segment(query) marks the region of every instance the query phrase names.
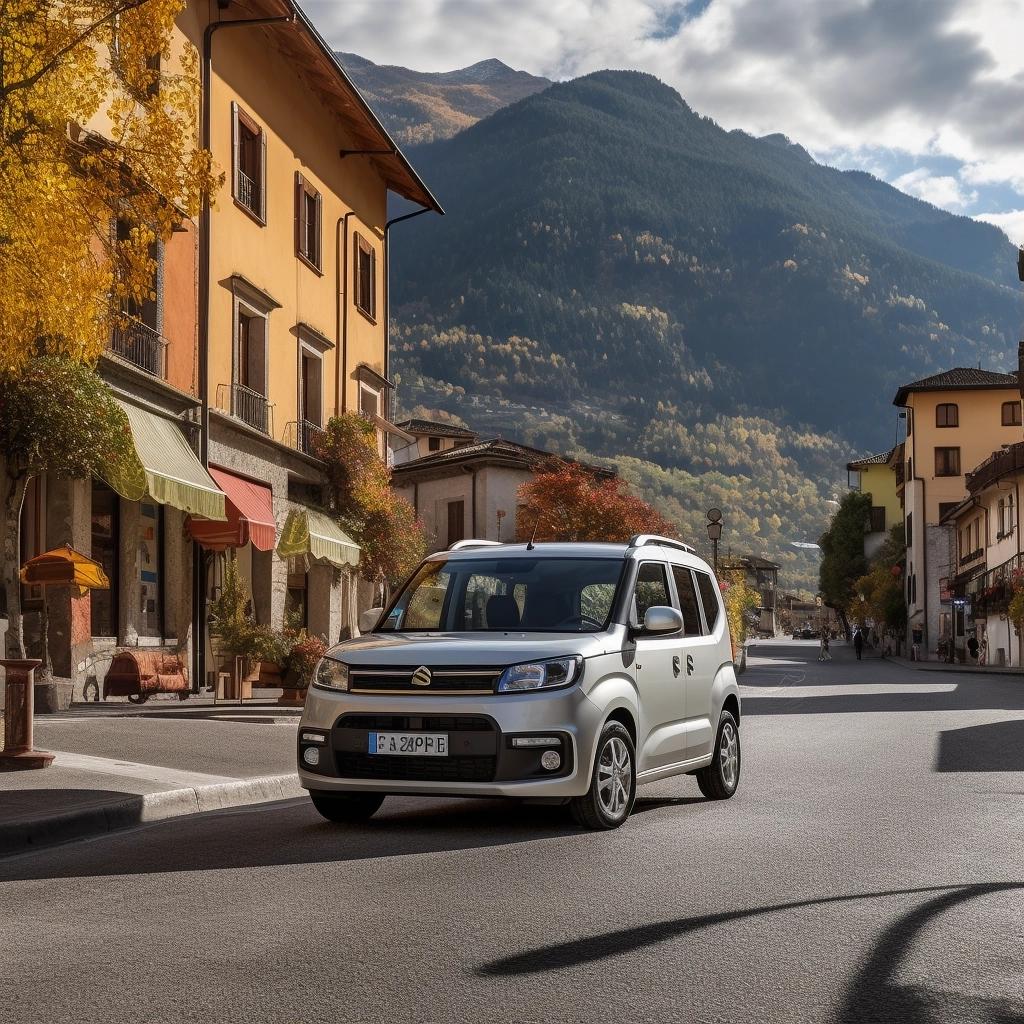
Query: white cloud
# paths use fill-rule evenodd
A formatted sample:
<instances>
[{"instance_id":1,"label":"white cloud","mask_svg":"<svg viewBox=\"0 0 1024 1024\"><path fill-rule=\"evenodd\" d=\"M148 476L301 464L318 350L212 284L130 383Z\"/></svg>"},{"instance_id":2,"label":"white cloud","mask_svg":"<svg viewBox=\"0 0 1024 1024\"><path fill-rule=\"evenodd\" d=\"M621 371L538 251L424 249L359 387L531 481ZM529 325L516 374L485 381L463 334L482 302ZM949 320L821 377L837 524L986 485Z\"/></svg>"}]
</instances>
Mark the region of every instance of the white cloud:
<instances>
[{"instance_id":1,"label":"white cloud","mask_svg":"<svg viewBox=\"0 0 1024 1024\"><path fill-rule=\"evenodd\" d=\"M934 175L926 168L917 168L896 178L891 184L903 191L942 208L963 210L977 202L979 194L975 191L965 191L956 177Z\"/></svg>"},{"instance_id":2,"label":"white cloud","mask_svg":"<svg viewBox=\"0 0 1024 1024\"><path fill-rule=\"evenodd\" d=\"M931 201L961 211L975 186L1007 182L1024 191L1020 170L1012 166L1024 137L1024 47L1020 47L1020 0L681 0L347 0L307 0L309 14L332 45L378 61L432 71L449 70L495 56L518 68L560 80L608 67L647 70L679 90L690 105L729 128L743 128L755 134L782 132L815 153L890 149L920 157L951 157L970 166L959 183L947 174L909 182Z\"/></svg>"},{"instance_id":3,"label":"white cloud","mask_svg":"<svg viewBox=\"0 0 1024 1024\"><path fill-rule=\"evenodd\" d=\"M1017 245L1024 245L1024 208L1000 213L988 213L975 215L975 219L987 222L996 225L1004 231L1011 242Z\"/></svg>"}]
</instances>

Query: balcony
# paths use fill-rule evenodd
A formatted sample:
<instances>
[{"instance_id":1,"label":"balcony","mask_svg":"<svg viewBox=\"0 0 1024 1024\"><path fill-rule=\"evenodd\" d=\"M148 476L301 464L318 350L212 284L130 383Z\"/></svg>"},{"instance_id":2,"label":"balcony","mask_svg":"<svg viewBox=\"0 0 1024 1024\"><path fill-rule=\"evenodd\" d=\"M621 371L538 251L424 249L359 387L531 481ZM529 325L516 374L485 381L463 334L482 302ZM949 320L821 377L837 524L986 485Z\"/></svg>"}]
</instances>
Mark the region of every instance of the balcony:
<instances>
[{"instance_id":1,"label":"balcony","mask_svg":"<svg viewBox=\"0 0 1024 1024\"><path fill-rule=\"evenodd\" d=\"M221 409L225 409L225 396L231 396L227 409L231 415L255 429L267 435L273 434L273 406L265 396L243 385L235 384L218 386L217 406Z\"/></svg>"},{"instance_id":2,"label":"balcony","mask_svg":"<svg viewBox=\"0 0 1024 1024\"><path fill-rule=\"evenodd\" d=\"M317 457L315 447L316 439L325 433L323 428L307 420L290 421L286 426L285 431L284 443L295 449L313 457Z\"/></svg>"},{"instance_id":3,"label":"balcony","mask_svg":"<svg viewBox=\"0 0 1024 1024\"><path fill-rule=\"evenodd\" d=\"M141 321L122 314L117 319L112 329L109 350L116 355L155 377L166 379L166 356L167 342L158 332Z\"/></svg>"},{"instance_id":4,"label":"balcony","mask_svg":"<svg viewBox=\"0 0 1024 1024\"><path fill-rule=\"evenodd\" d=\"M259 217L261 208L259 183L250 177L240 168L237 173L237 198L239 203Z\"/></svg>"}]
</instances>

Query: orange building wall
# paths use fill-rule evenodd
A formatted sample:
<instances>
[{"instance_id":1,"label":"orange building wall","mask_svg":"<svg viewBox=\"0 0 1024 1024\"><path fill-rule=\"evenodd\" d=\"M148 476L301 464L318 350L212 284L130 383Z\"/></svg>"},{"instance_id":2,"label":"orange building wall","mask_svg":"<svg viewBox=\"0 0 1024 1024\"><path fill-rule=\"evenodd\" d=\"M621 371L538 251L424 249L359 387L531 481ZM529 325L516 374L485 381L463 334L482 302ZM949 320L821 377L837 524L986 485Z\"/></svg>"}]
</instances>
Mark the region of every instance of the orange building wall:
<instances>
[{"instance_id":1,"label":"orange building wall","mask_svg":"<svg viewBox=\"0 0 1024 1024\"><path fill-rule=\"evenodd\" d=\"M197 230L191 222L183 221L184 231L173 233L164 248L163 334L167 342L167 381L184 392L197 394L197 247L196 240Z\"/></svg>"}]
</instances>

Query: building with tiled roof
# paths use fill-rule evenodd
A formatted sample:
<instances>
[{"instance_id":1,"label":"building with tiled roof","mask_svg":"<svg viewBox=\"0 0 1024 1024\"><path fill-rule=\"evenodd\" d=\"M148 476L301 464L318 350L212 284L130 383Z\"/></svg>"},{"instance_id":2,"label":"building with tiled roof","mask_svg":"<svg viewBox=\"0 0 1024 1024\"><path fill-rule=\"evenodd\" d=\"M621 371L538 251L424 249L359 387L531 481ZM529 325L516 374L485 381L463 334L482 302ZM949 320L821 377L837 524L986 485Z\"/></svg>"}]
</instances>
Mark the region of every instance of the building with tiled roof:
<instances>
[{"instance_id":1,"label":"building with tiled roof","mask_svg":"<svg viewBox=\"0 0 1024 1024\"><path fill-rule=\"evenodd\" d=\"M476 442L479 438L479 433L448 422L418 418L410 418L396 425L414 440L403 446L396 446L393 450L393 459L395 464L402 464L440 452L444 452Z\"/></svg>"},{"instance_id":2,"label":"building with tiled roof","mask_svg":"<svg viewBox=\"0 0 1024 1024\"><path fill-rule=\"evenodd\" d=\"M409 500L426 527L429 545L435 549L445 548L455 541L469 537L510 542L515 537L519 487L526 482L544 465L560 455L502 438L491 438L448 448L405 462L396 462L393 468L392 483L397 492ZM597 476L608 478L615 476L614 471L591 464L582 464ZM411 434L417 433L407 422L401 425Z\"/></svg>"},{"instance_id":3,"label":"building with tiled roof","mask_svg":"<svg viewBox=\"0 0 1024 1024\"><path fill-rule=\"evenodd\" d=\"M897 392L893 404L899 407L905 406L907 396L912 392L944 391L963 389L972 390L1018 388L1018 373L1007 373L972 367L956 367L902 386Z\"/></svg>"},{"instance_id":4,"label":"building with tiled roof","mask_svg":"<svg viewBox=\"0 0 1024 1024\"><path fill-rule=\"evenodd\" d=\"M899 495L896 467L902 465L902 443L882 452L846 463L850 488L869 495L872 501L869 524L864 543L865 556L869 559L874 556L884 543L891 529L902 521L902 508Z\"/></svg>"}]
</instances>

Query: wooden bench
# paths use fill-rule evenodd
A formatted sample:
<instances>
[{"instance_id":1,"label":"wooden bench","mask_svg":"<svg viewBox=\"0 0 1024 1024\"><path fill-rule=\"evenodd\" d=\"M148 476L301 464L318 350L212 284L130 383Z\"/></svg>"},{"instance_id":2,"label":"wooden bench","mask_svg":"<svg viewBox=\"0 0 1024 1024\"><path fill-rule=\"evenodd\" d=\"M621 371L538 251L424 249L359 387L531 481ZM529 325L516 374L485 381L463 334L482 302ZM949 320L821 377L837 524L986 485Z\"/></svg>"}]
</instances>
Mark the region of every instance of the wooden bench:
<instances>
[{"instance_id":1,"label":"wooden bench","mask_svg":"<svg viewBox=\"0 0 1024 1024\"><path fill-rule=\"evenodd\" d=\"M177 693L181 701L186 700L191 694L185 666L180 656L173 651L136 649L119 651L113 659L103 681L103 700L110 696L127 696L132 703L144 703L153 693Z\"/></svg>"}]
</instances>

